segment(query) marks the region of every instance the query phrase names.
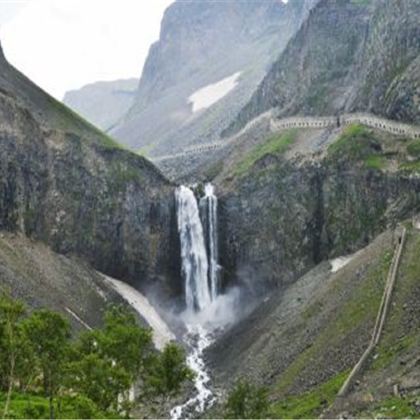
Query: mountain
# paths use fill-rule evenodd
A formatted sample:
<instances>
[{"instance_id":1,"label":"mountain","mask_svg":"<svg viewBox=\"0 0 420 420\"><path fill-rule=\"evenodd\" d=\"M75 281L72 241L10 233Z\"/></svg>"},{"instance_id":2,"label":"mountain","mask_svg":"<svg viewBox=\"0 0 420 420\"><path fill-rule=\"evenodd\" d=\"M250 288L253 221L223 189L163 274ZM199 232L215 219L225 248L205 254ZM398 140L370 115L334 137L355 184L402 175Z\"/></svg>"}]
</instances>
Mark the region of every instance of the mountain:
<instances>
[{"instance_id":1,"label":"mountain","mask_svg":"<svg viewBox=\"0 0 420 420\"><path fill-rule=\"evenodd\" d=\"M175 211L172 184L147 160L123 149L111 139L44 92L8 63L1 52L0 59L0 181L0 230L30 238L35 248L48 245L58 260L61 253L69 258L79 258L93 269L132 284L139 288L157 288L169 295L177 290L179 273L176 231L174 227ZM8 275L0 277L0 281L13 284L13 272L23 274L32 259L22 257L19 261L4 257L2 263ZM40 282L34 287L41 295L48 295L47 285L51 281L42 277L42 273L33 277ZM67 273L60 281L79 277L77 263L64 265ZM66 283L67 292L62 296L71 296L75 282ZM62 272L56 263L57 273ZM10 266L10 261L15 262L16 266ZM17 240L14 247L20 247Z\"/></svg>"},{"instance_id":2,"label":"mountain","mask_svg":"<svg viewBox=\"0 0 420 420\"><path fill-rule=\"evenodd\" d=\"M271 0L260 2L231 1L227 2L202 2L194 0L190 2L177 1L166 10L162 23L159 41L152 45L143 70L133 106L111 133L125 145L151 155L167 154L189 144L213 141L248 100L270 65L294 34L317 0L297 0L285 4L279 0Z\"/></svg>"},{"instance_id":3,"label":"mountain","mask_svg":"<svg viewBox=\"0 0 420 420\"><path fill-rule=\"evenodd\" d=\"M132 105L138 83L137 79L132 78L113 81L106 81L89 84L79 89L66 92L63 99L64 103L92 123L103 130L106 131L113 127Z\"/></svg>"},{"instance_id":4,"label":"mountain","mask_svg":"<svg viewBox=\"0 0 420 420\"><path fill-rule=\"evenodd\" d=\"M274 107L279 116L296 115L332 115L345 112L367 111L397 120L420 123L419 97L420 93L420 31L418 23L420 18L420 3L415 0L394 1L378 0L322 0L312 11L307 20L269 71L249 102L239 114L238 118L224 134L228 135L237 130L258 115Z\"/></svg>"}]
</instances>

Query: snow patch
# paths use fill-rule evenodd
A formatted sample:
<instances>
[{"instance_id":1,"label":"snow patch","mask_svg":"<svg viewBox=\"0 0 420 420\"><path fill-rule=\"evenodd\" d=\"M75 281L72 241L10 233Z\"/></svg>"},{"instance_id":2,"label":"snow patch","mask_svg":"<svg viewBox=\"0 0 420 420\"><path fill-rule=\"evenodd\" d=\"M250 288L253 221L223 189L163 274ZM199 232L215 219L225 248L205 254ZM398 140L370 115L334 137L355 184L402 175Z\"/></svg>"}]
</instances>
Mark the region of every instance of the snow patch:
<instances>
[{"instance_id":1,"label":"snow patch","mask_svg":"<svg viewBox=\"0 0 420 420\"><path fill-rule=\"evenodd\" d=\"M144 318L153 330L153 340L156 348L160 350L163 349L166 344L175 339L174 335L166 324L145 296L143 295L137 290L131 286L119 280L106 276L102 274L106 282L108 282L114 289L118 293Z\"/></svg>"},{"instance_id":2,"label":"snow patch","mask_svg":"<svg viewBox=\"0 0 420 420\"><path fill-rule=\"evenodd\" d=\"M205 109L209 107L221 99L225 96L232 90L236 87L241 71L234 74L215 83L211 84L199 89L188 98L188 103L192 103L192 112L194 113L200 110Z\"/></svg>"},{"instance_id":3,"label":"snow patch","mask_svg":"<svg viewBox=\"0 0 420 420\"><path fill-rule=\"evenodd\" d=\"M332 260L330 260L331 270L332 273L334 273L338 271L350 262L355 256L355 254L351 254L353 255L343 256L341 256L336 258Z\"/></svg>"}]
</instances>

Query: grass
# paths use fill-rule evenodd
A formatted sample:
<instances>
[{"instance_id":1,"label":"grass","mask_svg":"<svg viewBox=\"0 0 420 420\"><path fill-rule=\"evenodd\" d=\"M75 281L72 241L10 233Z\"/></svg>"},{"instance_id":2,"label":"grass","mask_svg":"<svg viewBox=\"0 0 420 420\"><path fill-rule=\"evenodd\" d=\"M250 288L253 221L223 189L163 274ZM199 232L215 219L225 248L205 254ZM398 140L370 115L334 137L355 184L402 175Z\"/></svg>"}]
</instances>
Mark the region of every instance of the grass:
<instances>
[{"instance_id":1,"label":"grass","mask_svg":"<svg viewBox=\"0 0 420 420\"><path fill-rule=\"evenodd\" d=\"M8 418L17 419L38 419L49 418L49 408L48 399L41 395L29 394L25 394L14 392L12 396L9 408ZM54 406L55 414L55 418L61 419L80 418L120 418L120 416L114 414L108 415L100 411L90 399L83 397L78 397L66 396L59 399L59 405L56 400ZM0 392L0 413L3 413L5 398L5 394Z\"/></svg>"},{"instance_id":2,"label":"grass","mask_svg":"<svg viewBox=\"0 0 420 420\"><path fill-rule=\"evenodd\" d=\"M404 172L420 172L420 140L413 140L407 144L406 149L407 154L413 158L417 159L413 161L408 161L404 162L399 165L399 169Z\"/></svg>"},{"instance_id":3,"label":"grass","mask_svg":"<svg viewBox=\"0 0 420 420\"><path fill-rule=\"evenodd\" d=\"M364 147L371 136L367 128L359 124L351 124L346 127L340 137L332 144L328 148L328 155L335 157L339 155L343 155L347 157L360 158Z\"/></svg>"},{"instance_id":4,"label":"grass","mask_svg":"<svg viewBox=\"0 0 420 420\"><path fill-rule=\"evenodd\" d=\"M146 145L137 150L137 154L144 157L148 156L153 149L155 145L153 144L149 144L147 145Z\"/></svg>"},{"instance_id":5,"label":"grass","mask_svg":"<svg viewBox=\"0 0 420 420\"><path fill-rule=\"evenodd\" d=\"M409 355L419 345L420 321L414 322L411 314L408 309L404 309L404 305L409 306L411 301L416 300L416 296L420 294L420 287L418 281L420 270L420 260L417 255L420 255L420 234L413 232L409 232L407 236L407 240L399 269L393 297L395 304L389 314L383 335L376 351L377 356L371 364L370 369L377 371L387 368L394 363L398 362L399 358ZM405 324L406 328L402 329Z\"/></svg>"},{"instance_id":6,"label":"grass","mask_svg":"<svg viewBox=\"0 0 420 420\"><path fill-rule=\"evenodd\" d=\"M297 129L292 129L284 132L279 135L276 135L270 138L262 144L258 145L245 156L236 166L233 171L234 175L241 176L248 172L257 161L268 155L280 155L287 151L291 144L295 141L297 133Z\"/></svg>"},{"instance_id":7,"label":"grass","mask_svg":"<svg viewBox=\"0 0 420 420\"><path fill-rule=\"evenodd\" d=\"M327 381L309 391L297 396L290 396L279 402L272 405L271 409L273 418L313 418L320 414L321 411L332 404L341 386L348 375L349 371L344 371L331 378Z\"/></svg>"},{"instance_id":8,"label":"grass","mask_svg":"<svg viewBox=\"0 0 420 420\"><path fill-rule=\"evenodd\" d=\"M410 336L405 336L395 341L395 343L380 346L376 352L377 356L369 368L375 371L383 369L389 366L395 359L397 355L411 347L415 343L414 337Z\"/></svg>"},{"instance_id":9,"label":"grass","mask_svg":"<svg viewBox=\"0 0 420 420\"><path fill-rule=\"evenodd\" d=\"M51 106L56 112L54 119L58 129L73 131L76 128L81 131L77 134L84 136L86 130L95 135L99 143L106 148L115 149L123 149L125 148L111 137L105 133L75 112L59 101L52 97L48 96L48 101Z\"/></svg>"},{"instance_id":10,"label":"grass","mask_svg":"<svg viewBox=\"0 0 420 420\"><path fill-rule=\"evenodd\" d=\"M376 155L370 155L365 158L364 161L365 166L370 169L381 170L385 168L386 164L386 159L384 156Z\"/></svg>"},{"instance_id":11,"label":"grass","mask_svg":"<svg viewBox=\"0 0 420 420\"><path fill-rule=\"evenodd\" d=\"M420 140L416 140L412 141L408 144L406 149L408 154L414 157L420 158Z\"/></svg>"},{"instance_id":12,"label":"grass","mask_svg":"<svg viewBox=\"0 0 420 420\"><path fill-rule=\"evenodd\" d=\"M330 145L328 149L328 155L330 158L337 159L344 158L353 161L360 161L366 169L380 170L384 169L387 163L387 159L382 152L380 143L366 127L360 124L351 124L345 128L342 134L337 141Z\"/></svg>"},{"instance_id":13,"label":"grass","mask_svg":"<svg viewBox=\"0 0 420 420\"><path fill-rule=\"evenodd\" d=\"M420 159L419 161L409 162L405 162L401 164L400 163L399 170L400 170L404 172L420 172Z\"/></svg>"},{"instance_id":14,"label":"grass","mask_svg":"<svg viewBox=\"0 0 420 420\"><path fill-rule=\"evenodd\" d=\"M340 341L364 323L372 321L373 322L376 316L382 294L385 281L387 275L391 260L389 252L385 252L380 259L377 264L370 268L362 282L358 286L354 286L353 292L346 300L342 306L340 311L320 333L311 346L302 352L283 373L280 380L276 385L276 390L281 393L286 392L304 370L308 366L315 360L320 360L327 349L336 346L340 346ZM309 317L319 312L316 308L322 307L322 302L316 302L307 309L307 314L303 313L303 317L307 322ZM331 293L338 296L343 292L339 290L344 286L339 284L335 284L331 289ZM312 306L316 306L315 310Z\"/></svg>"},{"instance_id":15,"label":"grass","mask_svg":"<svg viewBox=\"0 0 420 420\"><path fill-rule=\"evenodd\" d=\"M419 416L414 407L414 398L389 397L378 402L371 408L367 410L360 413L359 417L364 418L394 418L398 419L405 418L418 418Z\"/></svg>"}]
</instances>

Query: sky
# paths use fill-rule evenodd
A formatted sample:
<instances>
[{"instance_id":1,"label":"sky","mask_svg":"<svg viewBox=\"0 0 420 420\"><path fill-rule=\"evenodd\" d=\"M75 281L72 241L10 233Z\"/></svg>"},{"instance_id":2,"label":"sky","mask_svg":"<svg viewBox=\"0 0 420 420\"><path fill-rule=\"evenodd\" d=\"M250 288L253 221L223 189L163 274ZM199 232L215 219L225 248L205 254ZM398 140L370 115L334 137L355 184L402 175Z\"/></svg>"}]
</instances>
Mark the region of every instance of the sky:
<instances>
[{"instance_id":1,"label":"sky","mask_svg":"<svg viewBox=\"0 0 420 420\"><path fill-rule=\"evenodd\" d=\"M144 62L151 44L158 39L161 19L166 8L174 0L0 0L0 39L7 60L50 94L61 100L66 91L79 88L89 83L101 80L113 80L123 78L140 77Z\"/></svg>"}]
</instances>

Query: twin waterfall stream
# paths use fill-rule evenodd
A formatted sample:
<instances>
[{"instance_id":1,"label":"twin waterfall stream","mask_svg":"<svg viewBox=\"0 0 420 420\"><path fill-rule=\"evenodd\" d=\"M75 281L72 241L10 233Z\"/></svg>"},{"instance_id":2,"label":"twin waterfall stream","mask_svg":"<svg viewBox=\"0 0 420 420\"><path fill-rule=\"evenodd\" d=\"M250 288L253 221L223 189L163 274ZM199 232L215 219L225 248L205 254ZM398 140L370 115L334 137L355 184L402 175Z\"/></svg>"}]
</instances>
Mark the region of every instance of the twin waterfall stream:
<instances>
[{"instance_id":1,"label":"twin waterfall stream","mask_svg":"<svg viewBox=\"0 0 420 420\"><path fill-rule=\"evenodd\" d=\"M209 386L210 379L206 371L203 356L204 349L211 344L211 330L206 325L211 319L211 308L214 304L220 292L219 278L217 224L217 201L212 184L206 184L203 197L198 202L193 191L185 186L178 187L175 192L178 230L180 238L182 267L182 273L184 284L186 307L185 315L187 331L185 342L190 348L190 352L187 358L187 362L191 369L196 373L195 384L196 395L184 404L174 407L171 411L171 418L177 419L183 417L187 417L195 412L201 412L213 402L214 398Z\"/></svg>"}]
</instances>

